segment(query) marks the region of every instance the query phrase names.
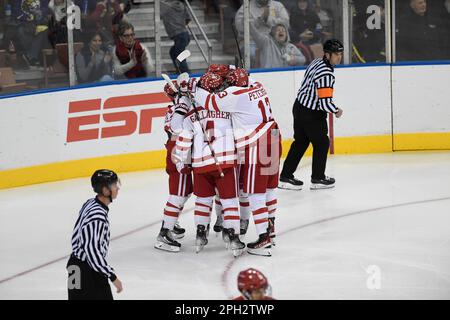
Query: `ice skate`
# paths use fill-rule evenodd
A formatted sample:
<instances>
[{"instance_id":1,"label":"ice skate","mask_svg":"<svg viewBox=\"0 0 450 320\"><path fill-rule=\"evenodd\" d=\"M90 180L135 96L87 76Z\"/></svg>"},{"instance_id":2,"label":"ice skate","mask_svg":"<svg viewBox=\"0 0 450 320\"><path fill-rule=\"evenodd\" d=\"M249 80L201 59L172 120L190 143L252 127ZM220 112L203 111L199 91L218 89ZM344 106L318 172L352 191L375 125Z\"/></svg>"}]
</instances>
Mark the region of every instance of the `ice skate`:
<instances>
[{"instance_id":1,"label":"ice skate","mask_svg":"<svg viewBox=\"0 0 450 320\"><path fill-rule=\"evenodd\" d=\"M157 238L157 240L154 246L157 250L158 249L171 252L179 252L180 250L181 244L172 238L172 233L166 228L162 228Z\"/></svg>"},{"instance_id":2,"label":"ice skate","mask_svg":"<svg viewBox=\"0 0 450 320\"><path fill-rule=\"evenodd\" d=\"M228 250L230 247L230 240L229 233L226 231L229 229L223 229L222 232L222 238L225 244L225 248Z\"/></svg>"},{"instance_id":3,"label":"ice skate","mask_svg":"<svg viewBox=\"0 0 450 320\"><path fill-rule=\"evenodd\" d=\"M248 253L256 255L267 256L271 256L271 242L270 238L269 233L266 233L259 235L259 239L257 241L250 243L247 244L247 248Z\"/></svg>"},{"instance_id":4,"label":"ice skate","mask_svg":"<svg viewBox=\"0 0 450 320\"><path fill-rule=\"evenodd\" d=\"M234 229L230 228L231 229L225 229L226 234L227 233L229 241L229 248L232 250L234 258L240 256L243 252L244 247L245 249L245 244L239 239L239 235L235 234Z\"/></svg>"},{"instance_id":5,"label":"ice skate","mask_svg":"<svg viewBox=\"0 0 450 320\"><path fill-rule=\"evenodd\" d=\"M249 220L247 219L241 219L240 222L240 235L243 236L247 233L247 231L249 224Z\"/></svg>"},{"instance_id":6,"label":"ice skate","mask_svg":"<svg viewBox=\"0 0 450 320\"><path fill-rule=\"evenodd\" d=\"M294 177L290 178L281 176L279 181L278 188L282 189L293 190L302 190L303 183L302 181L297 179Z\"/></svg>"},{"instance_id":7,"label":"ice skate","mask_svg":"<svg viewBox=\"0 0 450 320\"><path fill-rule=\"evenodd\" d=\"M269 225L268 229L269 235L271 242L272 246L275 246L275 235L276 237L275 230L275 218L269 218Z\"/></svg>"},{"instance_id":8,"label":"ice skate","mask_svg":"<svg viewBox=\"0 0 450 320\"><path fill-rule=\"evenodd\" d=\"M206 238L208 238L209 237L210 225L209 223L206 228Z\"/></svg>"},{"instance_id":9,"label":"ice skate","mask_svg":"<svg viewBox=\"0 0 450 320\"><path fill-rule=\"evenodd\" d=\"M217 215L217 219L214 225L213 230L217 233L218 233L222 232L223 228L223 216L221 213L218 217Z\"/></svg>"},{"instance_id":10,"label":"ice skate","mask_svg":"<svg viewBox=\"0 0 450 320\"><path fill-rule=\"evenodd\" d=\"M185 235L185 229L180 226L178 222L177 222L174 227L172 231L171 231L173 239L180 239L184 237Z\"/></svg>"},{"instance_id":11,"label":"ice skate","mask_svg":"<svg viewBox=\"0 0 450 320\"><path fill-rule=\"evenodd\" d=\"M311 184L310 188L311 190L326 189L333 188L335 183L335 179L327 176L325 176L324 179L311 179Z\"/></svg>"},{"instance_id":12,"label":"ice skate","mask_svg":"<svg viewBox=\"0 0 450 320\"><path fill-rule=\"evenodd\" d=\"M196 253L199 253L204 247L208 242L207 237L207 232L208 234L206 227L203 225L199 225L197 226L196 243L195 241L196 249Z\"/></svg>"}]
</instances>

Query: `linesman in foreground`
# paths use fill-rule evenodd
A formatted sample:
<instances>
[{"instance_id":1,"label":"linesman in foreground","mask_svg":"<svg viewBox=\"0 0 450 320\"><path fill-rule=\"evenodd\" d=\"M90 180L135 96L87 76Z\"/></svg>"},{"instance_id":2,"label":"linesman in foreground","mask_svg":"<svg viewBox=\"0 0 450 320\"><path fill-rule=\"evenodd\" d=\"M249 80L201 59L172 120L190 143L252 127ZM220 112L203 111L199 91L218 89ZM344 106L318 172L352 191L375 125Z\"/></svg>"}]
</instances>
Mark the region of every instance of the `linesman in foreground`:
<instances>
[{"instance_id":1,"label":"linesman in foreground","mask_svg":"<svg viewBox=\"0 0 450 320\"><path fill-rule=\"evenodd\" d=\"M72 240L72 253L67 264L68 278L68 296L69 300L112 300L113 298L108 278L116 288L119 294L122 290L122 283L117 277L113 268L107 263L106 258L108 251L110 236L110 231L108 215L109 210L108 205L117 197L120 186L120 182L116 173L110 170L105 169L101 169L94 172L91 178L91 184L97 196L86 201L83 205L81 209L73 231Z\"/></svg>"},{"instance_id":2,"label":"linesman in foreground","mask_svg":"<svg viewBox=\"0 0 450 320\"><path fill-rule=\"evenodd\" d=\"M332 39L326 41L323 47L325 57L313 60L307 68L300 88L293 107L294 127L294 139L284 163L280 178L279 188L297 190L301 190L303 182L295 178L294 174L300 161L307 149L310 143L312 143L313 149L311 182L310 189L322 189L334 187L335 179L330 177L325 176L325 172L329 143L327 117L328 113L335 114L337 118L342 117L343 111L334 104L333 97L333 93L335 80L334 71L334 66L340 63L342 59L344 49L343 44L338 40Z\"/></svg>"}]
</instances>

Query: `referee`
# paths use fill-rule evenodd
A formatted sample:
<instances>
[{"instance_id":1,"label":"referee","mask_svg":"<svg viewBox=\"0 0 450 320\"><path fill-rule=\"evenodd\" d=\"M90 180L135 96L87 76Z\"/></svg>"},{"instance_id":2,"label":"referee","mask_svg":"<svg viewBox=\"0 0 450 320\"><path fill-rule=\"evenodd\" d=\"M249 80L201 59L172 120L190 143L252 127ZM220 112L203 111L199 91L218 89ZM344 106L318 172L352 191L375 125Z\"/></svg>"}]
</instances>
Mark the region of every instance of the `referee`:
<instances>
[{"instance_id":1,"label":"referee","mask_svg":"<svg viewBox=\"0 0 450 320\"><path fill-rule=\"evenodd\" d=\"M311 184L311 189L322 189L334 187L335 179L325 176L326 163L329 145L327 118L327 113L333 113L338 118L342 116L343 110L335 106L333 99L333 89L335 80L334 73L334 66L341 62L344 50L343 45L339 40L333 39L325 41L323 48L325 56L321 59L314 59L306 70L304 78L293 106L294 128L294 140L291 146L281 172L279 188L285 189L300 190L302 189L303 182L295 178L293 174L296 170L299 163L310 143L312 143L313 149Z\"/></svg>"},{"instance_id":2,"label":"referee","mask_svg":"<svg viewBox=\"0 0 450 320\"><path fill-rule=\"evenodd\" d=\"M110 236L110 232L108 216L108 205L117 197L120 186L120 182L116 173L110 170L102 169L94 172L91 178L91 183L94 190L97 194L96 197L88 200L84 203L81 209L73 231L72 240L72 253L67 264L68 276L68 296L69 300L112 300L113 298L110 286L107 279L109 279L117 289L117 293L122 292L122 284L115 274L114 269L109 265L105 259L108 251Z\"/></svg>"}]
</instances>

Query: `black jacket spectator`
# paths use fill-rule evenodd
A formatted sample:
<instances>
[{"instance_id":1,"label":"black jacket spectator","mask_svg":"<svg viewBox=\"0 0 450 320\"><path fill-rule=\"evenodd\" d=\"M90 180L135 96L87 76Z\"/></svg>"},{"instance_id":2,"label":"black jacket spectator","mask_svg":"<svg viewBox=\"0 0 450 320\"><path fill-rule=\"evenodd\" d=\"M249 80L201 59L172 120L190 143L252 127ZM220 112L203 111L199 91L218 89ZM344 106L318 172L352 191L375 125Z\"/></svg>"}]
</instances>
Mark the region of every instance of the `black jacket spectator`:
<instances>
[{"instance_id":1,"label":"black jacket spectator","mask_svg":"<svg viewBox=\"0 0 450 320\"><path fill-rule=\"evenodd\" d=\"M397 61L418 60L432 60L445 59L445 39L442 39L443 34L441 20L439 16L430 12L427 8L427 3L423 0L410 0L411 4L404 14L399 17L396 31L397 37Z\"/></svg>"},{"instance_id":2,"label":"black jacket spectator","mask_svg":"<svg viewBox=\"0 0 450 320\"><path fill-rule=\"evenodd\" d=\"M443 55L443 59L450 60L450 0L441 0L437 3L435 3L436 8L435 9L439 17L440 21L441 28L440 32L440 36L442 40Z\"/></svg>"},{"instance_id":3,"label":"black jacket spectator","mask_svg":"<svg viewBox=\"0 0 450 320\"><path fill-rule=\"evenodd\" d=\"M310 7L308 1L302 0L297 0L296 5L291 7L290 16L290 22L291 26L290 33L291 40L293 43L297 43L301 41L305 42L309 44L320 42L321 38L322 25L318 16Z\"/></svg>"},{"instance_id":4,"label":"black jacket spectator","mask_svg":"<svg viewBox=\"0 0 450 320\"><path fill-rule=\"evenodd\" d=\"M102 38L100 33L87 34L83 49L76 55L75 60L76 71L78 83L88 83L100 81L109 81L113 80L112 75L112 57L110 52L106 52L101 49L102 45Z\"/></svg>"}]
</instances>

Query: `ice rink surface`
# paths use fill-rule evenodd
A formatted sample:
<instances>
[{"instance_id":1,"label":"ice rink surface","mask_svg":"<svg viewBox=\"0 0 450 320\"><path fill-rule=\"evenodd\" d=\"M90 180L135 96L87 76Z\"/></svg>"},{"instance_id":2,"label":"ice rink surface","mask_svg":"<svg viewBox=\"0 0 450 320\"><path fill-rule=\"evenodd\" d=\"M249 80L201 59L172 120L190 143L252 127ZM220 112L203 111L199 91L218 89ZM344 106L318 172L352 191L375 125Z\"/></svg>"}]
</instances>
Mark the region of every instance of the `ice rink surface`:
<instances>
[{"instance_id":1,"label":"ice rink surface","mask_svg":"<svg viewBox=\"0 0 450 320\"><path fill-rule=\"evenodd\" d=\"M153 248L161 223L162 213L167 197L167 177L164 169L121 174L122 186L118 199L111 205L109 214L112 232L108 261L115 269L124 286L124 292L114 295L116 299L228 299L237 295L236 278L239 271L249 267L254 267L264 272L269 279L274 297L280 299L450 299L450 152L403 152L399 153L343 156L330 156L326 173L336 178L336 188L328 190L309 191L310 158L304 159L296 175L305 182L303 191L278 190L278 208L276 221L277 245L272 251L272 257L253 256L246 253L237 259L225 250L222 240L211 230L207 247L197 255L194 250L193 198L189 200L180 219L181 225L187 229L180 253L168 253ZM93 195L88 177L66 181L29 186L0 191L0 299L66 299L66 256L70 254L70 241L72 229L82 203ZM245 242L256 240L254 226L251 222Z\"/></svg>"}]
</instances>

